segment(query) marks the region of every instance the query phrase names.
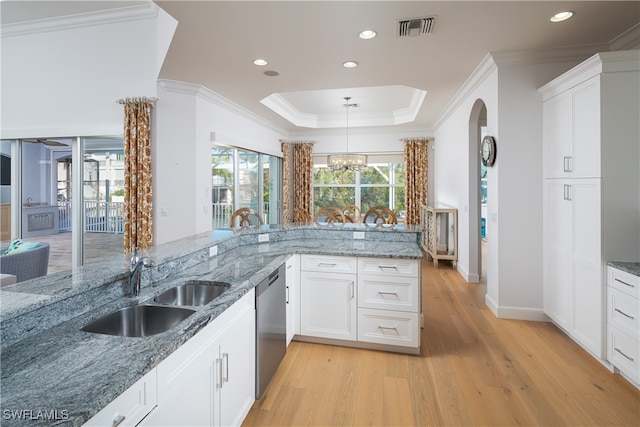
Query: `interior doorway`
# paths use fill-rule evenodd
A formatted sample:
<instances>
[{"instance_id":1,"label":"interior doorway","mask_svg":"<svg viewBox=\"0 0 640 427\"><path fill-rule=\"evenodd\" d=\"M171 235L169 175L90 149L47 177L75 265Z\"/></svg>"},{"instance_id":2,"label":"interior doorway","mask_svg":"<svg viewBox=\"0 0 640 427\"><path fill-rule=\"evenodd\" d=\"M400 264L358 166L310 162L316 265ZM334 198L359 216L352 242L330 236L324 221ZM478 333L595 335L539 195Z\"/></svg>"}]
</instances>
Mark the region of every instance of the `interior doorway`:
<instances>
[{"instance_id":1,"label":"interior doorway","mask_svg":"<svg viewBox=\"0 0 640 427\"><path fill-rule=\"evenodd\" d=\"M481 140L487 133L487 109L482 99L477 99L471 111L469 121L469 244L469 282L486 284L487 276L487 248L489 231L487 214L488 198L488 172L481 161Z\"/></svg>"}]
</instances>

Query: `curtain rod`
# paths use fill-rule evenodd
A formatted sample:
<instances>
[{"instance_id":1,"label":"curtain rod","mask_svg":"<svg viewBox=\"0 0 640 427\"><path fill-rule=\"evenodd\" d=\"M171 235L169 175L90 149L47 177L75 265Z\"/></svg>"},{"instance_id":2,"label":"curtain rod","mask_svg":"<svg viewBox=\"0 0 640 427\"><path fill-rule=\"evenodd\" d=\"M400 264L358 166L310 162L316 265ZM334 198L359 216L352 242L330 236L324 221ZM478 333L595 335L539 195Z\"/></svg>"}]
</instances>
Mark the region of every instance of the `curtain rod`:
<instances>
[{"instance_id":1,"label":"curtain rod","mask_svg":"<svg viewBox=\"0 0 640 427\"><path fill-rule=\"evenodd\" d=\"M116 103L120 104L141 103L148 103L153 104L157 102L159 98L153 97L129 97L125 98L116 100Z\"/></svg>"}]
</instances>

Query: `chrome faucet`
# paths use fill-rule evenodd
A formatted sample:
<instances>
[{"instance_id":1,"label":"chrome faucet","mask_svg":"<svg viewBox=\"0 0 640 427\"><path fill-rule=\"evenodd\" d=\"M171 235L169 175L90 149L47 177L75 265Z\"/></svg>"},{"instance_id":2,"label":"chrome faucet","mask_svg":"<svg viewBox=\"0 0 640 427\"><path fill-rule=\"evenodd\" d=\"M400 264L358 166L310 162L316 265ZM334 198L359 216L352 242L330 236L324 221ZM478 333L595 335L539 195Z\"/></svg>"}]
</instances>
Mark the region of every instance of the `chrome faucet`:
<instances>
[{"instance_id":1,"label":"chrome faucet","mask_svg":"<svg viewBox=\"0 0 640 427\"><path fill-rule=\"evenodd\" d=\"M134 247L132 256L130 262L130 297L136 297L139 295L141 286L141 275L142 267L151 267L154 265L153 261L146 257L142 257L138 256L137 247Z\"/></svg>"}]
</instances>

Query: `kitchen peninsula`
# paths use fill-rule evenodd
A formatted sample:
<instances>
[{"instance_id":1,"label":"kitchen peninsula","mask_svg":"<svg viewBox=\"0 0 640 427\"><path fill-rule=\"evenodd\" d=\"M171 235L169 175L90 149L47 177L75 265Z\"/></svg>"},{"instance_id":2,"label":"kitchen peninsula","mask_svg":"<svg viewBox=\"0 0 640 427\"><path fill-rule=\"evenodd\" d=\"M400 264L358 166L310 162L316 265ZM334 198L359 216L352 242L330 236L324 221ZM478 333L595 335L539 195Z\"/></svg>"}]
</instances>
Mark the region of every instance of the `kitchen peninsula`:
<instances>
[{"instance_id":1,"label":"kitchen peninsula","mask_svg":"<svg viewBox=\"0 0 640 427\"><path fill-rule=\"evenodd\" d=\"M144 271L141 294L133 299L128 296L128 258L124 256L82 267L76 271L59 273L4 288L0 292L2 303L0 317L2 338L1 371L2 390L1 405L3 425L49 425L54 419L57 425L81 426L142 378L153 373L157 366L256 287L271 272L294 255L358 260L364 268L370 268L372 259L386 259L390 261L421 260L420 239L422 230L410 228L346 228L309 226L278 227L238 233L220 240L212 240L212 233L205 233L152 248L142 253L155 261L155 266ZM155 335L139 338L113 336L84 332L79 329L96 318L120 308L150 301L158 294L184 280L213 280L229 283L231 287L220 296L168 331ZM357 345L355 340L344 345Z\"/></svg>"}]
</instances>

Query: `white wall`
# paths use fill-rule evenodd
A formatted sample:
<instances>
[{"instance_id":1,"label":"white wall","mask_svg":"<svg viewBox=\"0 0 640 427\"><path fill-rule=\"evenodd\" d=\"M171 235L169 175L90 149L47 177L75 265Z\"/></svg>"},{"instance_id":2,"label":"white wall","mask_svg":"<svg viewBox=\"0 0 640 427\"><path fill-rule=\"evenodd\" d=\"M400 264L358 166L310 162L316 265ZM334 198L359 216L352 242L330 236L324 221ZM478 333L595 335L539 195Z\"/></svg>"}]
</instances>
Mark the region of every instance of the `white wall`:
<instances>
[{"instance_id":1,"label":"white wall","mask_svg":"<svg viewBox=\"0 0 640 427\"><path fill-rule=\"evenodd\" d=\"M155 109L153 140L155 208L154 213L155 243L159 244L211 230L211 147L213 143L224 144L282 157L279 140L286 134L249 118L240 112L231 110L218 95L201 86L178 82L159 80L158 85L158 102Z\"/></svg>"},{"instance_id":2,"label":"white wall","mask_svg":"<svg viewBox=\"0 0 640 427\"><path fill-rule=\"evenodd\" d=\"M2 138L123 135L122 106L115 103L118 98L137 96L155 96L157 74L164 57L157 57L166 51L177 22L153 4L132 8L130 14L113 15L113 11L102 13L103 23L83 18L65 19L37 27L30 25L2 26L2 113ZM52 28L57 23L61 29Z\"/></svg>"},{"instance_id":3,"label":"white wall","mask_svg":"<svg viewBox=\"0 0 640 427\"><path fill-rule=\"evenodd\" d=\"M471 110L476 100L481 99L487 107L487 133L496 138L497 155L494 167L488 169L488 219L491 230L487 245L487 304L498 317L545 320L542 310L542 154L541 150L542 128L542 102L536 89L576 64L576 59L546 63L511 63L500 56L497 64L491 57L483 63L461 91L459 98L436 129L435 161L438 166L434 179L436 201L457 207L459 211L459 254L458 269L465 279L474 279L472 265L475 261L469 258L475 254L469 244L473 240L469 233L473 208L469 205L471 185L476 181L469 175L471 151L475 148L469 146L468 126Z\"/></svg>"}]
</instances>

